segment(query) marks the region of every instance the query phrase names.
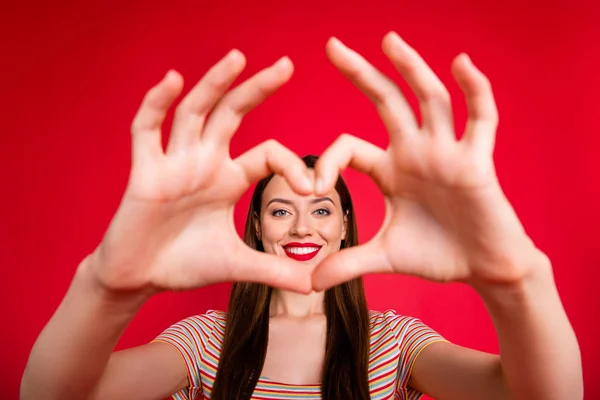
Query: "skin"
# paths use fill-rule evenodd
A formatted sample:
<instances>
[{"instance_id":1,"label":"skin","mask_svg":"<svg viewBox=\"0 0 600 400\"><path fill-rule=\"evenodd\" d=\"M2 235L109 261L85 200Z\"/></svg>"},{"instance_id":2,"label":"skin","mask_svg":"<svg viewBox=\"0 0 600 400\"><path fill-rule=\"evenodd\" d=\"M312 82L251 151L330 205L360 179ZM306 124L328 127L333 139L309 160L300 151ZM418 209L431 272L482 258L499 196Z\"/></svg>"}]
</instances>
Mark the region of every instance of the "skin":
<instances>
[{"instance_id":1,"label":"skin","mask_svg":"<svg viewBox=\"0 0 600 400\"><path fill-rule=\"evenodd\" d=\"M342 209L339 195L333 188L319 197L311 196L301 196L295 193L283 177L275 175L264 190L262 199L260 223L256 228L258 237L262 242L265 252L282 257L287 257L284 250L285 245L292 242L313 243L322 246L317 255L310 260L301 262L301 265L314 268L329 256L340 250L341 242L345 237L347 222ZM309 170L310 178L314 178L314 170Z\"/></svg>"},{"instance_id":2,"label":"skin","mask_svg":"<svg viewBox=\"0 0 600 400\"><path fill-rule=\"evenodd\" d=\"M112 353L120 335L145 301L159 291L194 289L218 282L241 280L261 282L279 289L272 305L274 320L307 322L320 312L318 292L354 277L371 273L401 273L441 282L464 282L481 296L495 325L501 352L497 357L447 343L434 343L421 352L412 371L410 385L438 399L575 399L584 397L579 346L554 284L550 260L532 243L498 184L492 157L498 117L490 83L464 53L452 62L452 72L464 94L469 114L464 135L457 139L447 90L419 55L394 32L383 38L383 51L418 97L423 121L420 126L398 87L357 53L332 37L325 50L333 65L373 102L390 134L390 146L385 150L345 133L326 150L315 167L314 179L298 157L273 140L262 144L233 160L229 156L229 141L246 113L273 93L291 77L293 66L286 57L228 92L246 62L240 51L233 51L211 69L178 105L167 151L161 148L161 125L170 106L182 91L182 76L172 71L147 94L132 126L133 160L129 183L120 206L98 248L81 262L65 298L36 341L23 377L21 397L25 399L133 398L158 400L188 385L184 362L170 345L156 343ZM253 183L273 172L283 177L292 190L302 196L321 197L331 191L339 171L348 165L371 176L385 197L387 209L383 227L371 241L359 247L331 252L316 265L305 268L280 253L281 242L309 226L315 238L330 243L329 236L307 212L308 204L294 197L296 221L285 230L263 218L260 230L273 252L260 253L247 248L238 237L232 220L235 203ZM283 380L314 380L299 369ZM270 355L271 374L281 361L274 353ZM319 354L305 364L316 365Z\"/></svg>"},{"instance_id":3,"label":"skin","mask_svg":"<svg viewBox=\"0 0 600 400\"><path fill-rule=\"evenodd\" d=\"M578 343L560 300L553 278L550 260L538 249L527 235L499 184L492 159L498 116L490 82L474 65L466 54L459 55L452 63L452 72L466 99L468 116L465 132L459 141L454 130L450 97L446 88L417 52L392 31L382 41L382 50L418 97L422 120L420 125L399 88L360 55L335 38L328 42L326 52L332 63L373 102L389 133L390 145L385 150L350 135L343 135L327 149L315 167L317 196L331 187L339 170L349 165L371 176L385 197L387 207L385 221L378 234L363 246L338 252L319 265L313 274L313 288L322 289L353 277L370 273L397 273L413 275L434 281L467 283L478 293L484 302L495 325L501 351L500 357L487 355L449 344L437 343L425 349L416 362L409 384L436 398L453 399L476 398L562 399L583 397L581 358Z\"/></svg>"},{"instance_id":4,"label":"skin","mask_svg":"<svg viewBox=\"0 0 600 400\"><path fill-rule=\"evenodd\" d=\"M263 192L260 222L256 227L257 235L262 242L266 252L282 257L287 257L283 246L290 242L313 243L322 246L318 253L313 259L301 262L296 268L304 268L311 271L321 262L329 256L338 252L346 233L346 222L338 193L333 189L318 198L314 196L300 196L292 189L283 177L275 175ZM269 339L266 357L262 375L274 381L295 384L320 384L322 363L325 355L326 319L324 312L324 291L312 292L307 295L280 289L274 289L270 307ZM309 169L310 176L314 178L314 171Z\"/></svg>"}]
</instances>

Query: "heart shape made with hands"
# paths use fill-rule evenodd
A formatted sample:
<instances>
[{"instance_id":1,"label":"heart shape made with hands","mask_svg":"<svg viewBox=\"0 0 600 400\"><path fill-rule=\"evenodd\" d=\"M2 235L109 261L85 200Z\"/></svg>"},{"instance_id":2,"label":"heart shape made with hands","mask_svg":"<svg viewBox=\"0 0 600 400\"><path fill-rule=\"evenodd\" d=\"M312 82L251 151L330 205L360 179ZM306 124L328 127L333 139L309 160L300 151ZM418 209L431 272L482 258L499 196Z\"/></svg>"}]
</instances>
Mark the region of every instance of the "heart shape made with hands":
<instances>
[{"instance_id":1,"label":"heart shape made with hands","mask_svg":"<svg viewBox=\"0 0 600 400\"><path fill-rule=\"evenodd\" d=\"M392 31L383 40L383 51L417 96L422 117L420 126L406 99L396 85L361 56L334 38L327 43L327 55L333 64L374 103L390 137L390 146L384 150L366 141L347 134L342 135L322 154L315 168L317 196L325 193L333 187L340 171L349 166L370 176L385 196L386 216L378 233L367 243L332 254L318 265L312 273L313 290L322 290L362 275L374 273L402 273L440 282L459 281L474 285L516 282L530 273L532 265L544 257L529 238L499 184L493 162L493 154L498 118L497 109L489 80L473 64L467 54L458 55L452 65L452 72L466 99L468 111L466 130L459 141L455 132L449 92L419 54Z\"/></svg>"},{"instance_id":2,"label":"heart shape made with hands","mask_svg":"<svg viewBox=\"0 0 600 400\"><path fill-rule=\"evenodd\" d=\"M311 179L301 158L272 139L255 147L233 160L229 155L229 142L245 115L290 79L294 68L287 56L227 92L246 64L243 55L235 49L212 68L177 106L169 143L164 154L161 145L161 126L168 110L182 90L182 76L172 71L147 94L132 124L133 165L125 197L102 246L103 262L121 267L103 270L103 281L129 288L147 284L156 288L182 290L225 281L250 281L302 292L325 289L368 273L403 273L435 281L508 282L523 278L537 250L529 239L499 185L492 159L498 116L490 83L464 53L454 58L451 71L465 96L468 110L467 128L459 141L455 132L449 92L419 54L392 31L382 39L383 51L419 99L422 120L420 125L399 87L358 54L333 37L327 44L326 52L333 65L373 102L389 133L390 143L386 150L344 133L323 153L315 166L315 183ZM233 207L251 185L271 173L281 175L299 195L321 195L332 189L340 171L349 166L370 176L386 198L386 216L378 234L367 243L331 254L311 272L297 266L296 261L252 250L237 235L233 221ZM133 226L147 236L128 235ZM145 270L131 265L152 265Z\"/></svg>"},{"instance_id":3,"label":"heart shape made with hands","mask_svg":"<svg viewBox=\"0 0 600 400\"><path fill-rule=\"evenodd\" d=\"M333 38L327 44L327 54L332 63L373 102L389 134L390 144L386 151L351 135L342 135L323 155L315 167L317 178L317 195L331 188L339 171L349 166L370 175L386 198L386 215L382 227L372 240L358 247L343 250L323 261L313 272L313 288L320 290L368 273L402 273L442 282L459 281L474 285L511 283L521 280L530 273L534 264L545 258L529 238L499 184L493 161L498 114L490 82L473 64L466 54L457 55L452 64L452 73L466 99L468 115L465 131L459 141L455 132L449 92L420 55L392 31L383 40L383 51L418 98L422 119L420 126L406 99L396 85L358 54Z\"/></svg>"}]
</instances>

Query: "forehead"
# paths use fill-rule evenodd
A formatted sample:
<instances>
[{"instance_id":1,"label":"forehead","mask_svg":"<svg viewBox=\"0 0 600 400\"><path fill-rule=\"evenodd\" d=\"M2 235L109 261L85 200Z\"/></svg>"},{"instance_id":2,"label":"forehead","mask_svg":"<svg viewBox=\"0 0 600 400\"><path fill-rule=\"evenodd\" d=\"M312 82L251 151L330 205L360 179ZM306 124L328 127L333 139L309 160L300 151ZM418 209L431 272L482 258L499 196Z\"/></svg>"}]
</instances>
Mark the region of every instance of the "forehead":
<instances>
[{"instance_id":1,"label":"forehead","mask_svg":"<svg viewBox=\"0 0 600 400\"><path fill-rule=\"evenodd\" d=\"M309 201L317 197L313 195L304 196L296 193L282 176L278 175L274 175L264 190L262 197L262 207L274 198L280 198L295 201ZM339 195L333 187L327 194L318 197L328 197L332 199L337 207L341 207L341 203ZM309 173L314 177L314 173L312 169L309 169Z\"/></svg>"}]
</instances>

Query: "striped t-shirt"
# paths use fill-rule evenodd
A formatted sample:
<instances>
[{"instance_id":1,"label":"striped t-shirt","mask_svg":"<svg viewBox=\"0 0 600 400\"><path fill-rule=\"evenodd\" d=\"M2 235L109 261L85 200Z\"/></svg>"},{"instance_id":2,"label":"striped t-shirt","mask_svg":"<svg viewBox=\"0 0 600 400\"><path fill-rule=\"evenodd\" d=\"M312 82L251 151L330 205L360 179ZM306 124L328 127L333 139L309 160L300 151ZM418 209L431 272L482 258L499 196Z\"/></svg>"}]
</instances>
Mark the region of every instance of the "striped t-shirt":
<instances>
[{"instance_id":1,"label":"striped t-shirt","mask_svg":"<svg viewBox=\"0 0 600 400\"><path fill-rule=\"evenodd\" d=\"M441 336L416 318L398 315L392 309L385 312L370 311L370 348L368 374L371 399L419 399L423 394L407 385L414 362L421 350L431 343L444 340ZM209 399L213 387L224 335L226 312L210 310L205 314L187 318L173 325L158 336L155 340L171 344L180 352L187 366L190 386L172 395L174 400L184 400ZM257 383L252 399L277 400L302 399L320 399L320 385L293 385L280 383L261 376Z\"/></svg>"}]
</instances>

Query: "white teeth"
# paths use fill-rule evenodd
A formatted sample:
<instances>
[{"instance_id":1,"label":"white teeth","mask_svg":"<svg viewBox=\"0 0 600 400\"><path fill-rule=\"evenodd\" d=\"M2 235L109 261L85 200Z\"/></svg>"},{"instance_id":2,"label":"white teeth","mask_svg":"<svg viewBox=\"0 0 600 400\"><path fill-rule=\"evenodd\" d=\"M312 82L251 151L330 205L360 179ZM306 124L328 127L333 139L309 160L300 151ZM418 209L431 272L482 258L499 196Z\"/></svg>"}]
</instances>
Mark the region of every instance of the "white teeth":
<instances>
[{"instance_id":1,"label":"white teeth","mask_svg":"<svg viewBox=\"0 0 600 400\"><path fill-rule=\"evenodd\" d=\"M319 247L286 247L287 251L293 254L302 255L303 255L315 252L315 251L319 250Z\"/></svg>"}]
</instances>

